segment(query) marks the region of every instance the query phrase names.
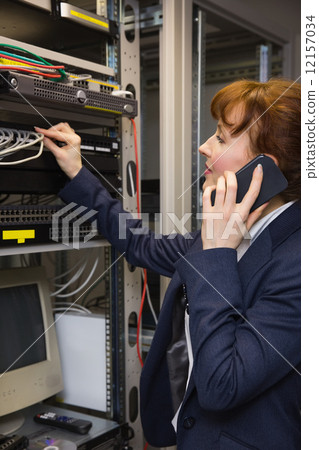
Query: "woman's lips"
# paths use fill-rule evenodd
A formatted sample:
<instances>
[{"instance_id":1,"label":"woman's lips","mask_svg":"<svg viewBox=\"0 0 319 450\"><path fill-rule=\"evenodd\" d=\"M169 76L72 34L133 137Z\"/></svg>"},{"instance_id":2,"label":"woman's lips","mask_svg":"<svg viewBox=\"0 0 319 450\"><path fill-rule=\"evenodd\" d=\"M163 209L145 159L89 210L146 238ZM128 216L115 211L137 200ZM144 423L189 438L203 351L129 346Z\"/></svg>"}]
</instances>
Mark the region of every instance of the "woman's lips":
<instances>
[{"instance_id":1,"label":"woman's lips","mask_svg":"<svg viewBox=\"0 0 319 450\"><path fill-rule=\"evenodd\" d=\"M208 165L204 165L206 166L206 169L204 173L205 175L212 174L212 170L210 169Z\"/></svg>"}]
</instances>

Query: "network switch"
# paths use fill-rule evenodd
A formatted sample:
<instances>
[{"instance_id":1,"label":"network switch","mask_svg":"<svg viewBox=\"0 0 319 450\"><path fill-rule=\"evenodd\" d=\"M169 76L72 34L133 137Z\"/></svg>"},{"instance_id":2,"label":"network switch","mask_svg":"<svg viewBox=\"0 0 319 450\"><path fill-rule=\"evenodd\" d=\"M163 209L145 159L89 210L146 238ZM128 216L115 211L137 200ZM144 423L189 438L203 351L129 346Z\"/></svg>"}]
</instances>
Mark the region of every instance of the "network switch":
<instances>
[{"instance_id":1,"label":"network switch","mask_svg":"<svg viewBox=\"0 0 319 450\"><path fill-rule=\"evenodd\" d=\"M84 221L79 225L74 226L80 215L77 215L62 226L62 218L68 218L68 212L62 215L61 212L64 206L58 205L9 205L0 207L0 247L10 247L17 244L24 245L45 244L57 242L72 242L74 238L80 243L85 241L85 237L89 235L93 239L101 239L101 237L97 232L96 228L88 221ZM55 215L59 220L54 220Z\"/></svg>"},{"instance_id":2,"label":"network switch","mask_svg":"<svg viewBox=\"0 0 319 450\"><path fill-rule=\"evenodd\" d=\"M103 91L97 92L93 90L64 83L47 80L34 76L25 75L11 71L2 72L0 80L0 93L2 98L8 97L21 101L30 100L35 105L43 104L51 106L57 105L72 109L76 108L78 112L82 112L86 114L91 114L109 116L126 116L132 118L137 115L137 102L135 99L117 96L111 94Z\"/></svg>"}]
</instances>

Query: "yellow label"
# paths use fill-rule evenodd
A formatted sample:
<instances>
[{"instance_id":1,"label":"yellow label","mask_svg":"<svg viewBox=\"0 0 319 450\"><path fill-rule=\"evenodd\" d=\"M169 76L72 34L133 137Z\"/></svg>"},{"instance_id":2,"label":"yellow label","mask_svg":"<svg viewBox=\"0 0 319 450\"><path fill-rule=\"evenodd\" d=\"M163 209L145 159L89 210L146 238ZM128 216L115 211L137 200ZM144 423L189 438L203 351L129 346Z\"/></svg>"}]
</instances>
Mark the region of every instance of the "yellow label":
<instances>
[{"instance_id":1,"label":"yellow label","mask_svg":"<svg viewBox=\"0 0 319 450\"><path fill-rule=\"evenodd\" d=\"M70 10L71 15L90 22L95 24L106 28L109 29L109 24L103 21L96 19L84 14L78 12L73 10Z\"/></svg>"},{"instance_id":2,"label":"yellow label","mask_svg":"<svg viewBox=\"0 0 319 450\"><path fill-rule=\"evenodd\" d=\"M85 108L90 109L99 110L109 112L116 114L122 114L122 112L112 110L104 108L91 106L85 106Z\"/></svg>"},{"instance_id":3,"label":"yellow label","mask_svg":"<svg viewBox=\"0 0 319 450\"><path fill-rule=\"evenodd\" d=\"M2 234L3 241L4 240L14 240L16 239L18 244L20 244L25 243L25 239L34 239L35 237L35 230L4 230Z\"/></svg>"},{"instance_id":4,"label":"yellow label","mask_svg":"<svg viewBox=\"0 0 319 450\"><path fill-rule=\"evenodd\" d=\"M103 82L97 80L93 80L88 78L88 79L84 81L86 81L91 83L95 83L101 85L111 87L115 89L115 90L119 90L119 87L120 86L109 83ZM70 78L74 78L76 80L78 78L80 78L80 76L72 75L70 75Z\"/></svg>"},{"instance_id":5,"label":"yellow label","mask_svg":"<svg viewBox=\"0 0 319 450\"><path fill-rule=\"evenodd\" d=\"M111 87L115 89L115 90L119 90L119 86L115 85L114 85L110 83L101 82L96 80L92 80L88 79L87 81L92 83L96 83L100 85Z\"/></svg>"}]
</instances>

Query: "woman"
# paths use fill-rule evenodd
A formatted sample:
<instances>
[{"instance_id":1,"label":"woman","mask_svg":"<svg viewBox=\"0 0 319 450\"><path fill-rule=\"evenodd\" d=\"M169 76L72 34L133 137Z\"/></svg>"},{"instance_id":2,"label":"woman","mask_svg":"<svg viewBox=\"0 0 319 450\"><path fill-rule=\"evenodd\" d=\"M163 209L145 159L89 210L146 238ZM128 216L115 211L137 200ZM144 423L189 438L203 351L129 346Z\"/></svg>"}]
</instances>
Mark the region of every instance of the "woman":
<instances>
[{"instance_id":1,"label":"woman","mask_svg":"<svg viewBox=\"0 0 319 450\"><path fill-rule=\"evenodd\" d=\"M99 211L98 220L100 232L134 265L145 267L172 278L165 297L155 335L141 375L141 416L146 439L154 446L176 445L183 450L206 449L237 450L244 449L277 450L300 449L300 203L300 86L283 80L272 80L266 83L238 81L220 91L212 100L211 113L218 121L217 132L198 149L206 159L202 230L192 234L192 240L177 234L176 239L155 239L152 231L145 235L133 233L135 227L140 227L141 223L127 215L125 239L119 239L119 213L123 213L120 203L109 195L92 174L82 167L79 152L80 139L67 124L61 124L48 130L36 129L46 135L45 144L54 154L62 169L72 179L60 194L65 202L74 202ZM248 213L259 193L263 175L260 166L255 169L249 190L241 203L236 204L237 185L234 173L261 152L271 157L284 173L288 181L288 189L252 213ZM68 143L62 148L57 147L51 138ZM249 231L251 239L243 239L243 226ZM211 193L216 188L214 207L211 203ZM236 224L228 233L230 223Z\"/></svg>"}]
</instances>

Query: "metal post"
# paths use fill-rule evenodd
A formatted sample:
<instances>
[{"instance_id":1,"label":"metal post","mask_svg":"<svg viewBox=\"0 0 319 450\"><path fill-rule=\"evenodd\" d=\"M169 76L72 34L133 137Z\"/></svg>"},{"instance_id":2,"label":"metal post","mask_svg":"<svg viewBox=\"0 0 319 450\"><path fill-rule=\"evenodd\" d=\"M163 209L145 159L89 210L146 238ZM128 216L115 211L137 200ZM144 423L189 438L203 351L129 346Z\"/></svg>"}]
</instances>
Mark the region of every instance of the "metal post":
<instances>
[{"instance_id":1,"label":"metal post","mask_svg":"<svg viewBox=\"0 0 319 450\"><path fill-rule=\"evenodd\" d=\"M134 430L135 437L130 441L130 445L135 449L141 449L144 445L144 441L142 427L140 421L138 399L134 392L139 392L139 384L141 368L137 353L136 345L132 346L129 345L129 320L130 314L134 313L138 316L141 299L141 275L140 268L130 272L127 262L124 260L123 269L124 321L125 379L125 385L123 386L125 402L125 419ZM135 92L135 97L138 101L140 110L140 55L139 32L139 9L137 0L123 0L122 20L125 21L125 8L127 8L128 14L132 15L133 31L131 23L129 33L125 33L125 24L121 23L120 52L120 57L121 89L126 90L133 87ZM127 174L127 167L131 160L135 162L134 145L134 138L133 127L130 119L126 118L121 118L122 140L122 150L121 154L123 189L123 205L126 210L135 213L137 212L137 205L136 190L132 197L128 191ZM140 158L140 117L138 116L134 119L136 124L138 153ZM137 415L133 419L130 411L138 411Z\"/></svg>"},{"instance_id":2,"label":"metal post","mask_svg":"<svg viewBox=\"0 0 319 450\"><path fill-rule=\"evenodd\" d=\"M166 213L174 213L180 221L185 214L191 212L191 185L192 135L191 131L192 121L192 2L188 0L178 0L170 1L164 0L162 4L163 8L163 26L160 32L160 176L161 184L160 199L162 218L162 233L169 233L173 231L178 231ZM162 295L167 286L167 280L161 278L161 289ZM187 227L190 231L190 223Z\"/></svg>"},{"instance_id":3,"label":"metal post","mask_svg":"<svg viewBox=\"0 0 319 450\"><path fill-rule=\"evenodd\" d=\"M203 104L203 91L205 88L205 30L204 32L206 16L205 12L194 6L194 17L193 21L194 25L193 40L193 87L192 91L193 95L192 122L192 196L192 210L193 214L192 219L192 230L196 230L199 223L196 218L196 213L201 212L201 183L200 160L200 156L198 149L201 144L201 125L202 121L201 119Z\"/></svg>"}]
</instances>

